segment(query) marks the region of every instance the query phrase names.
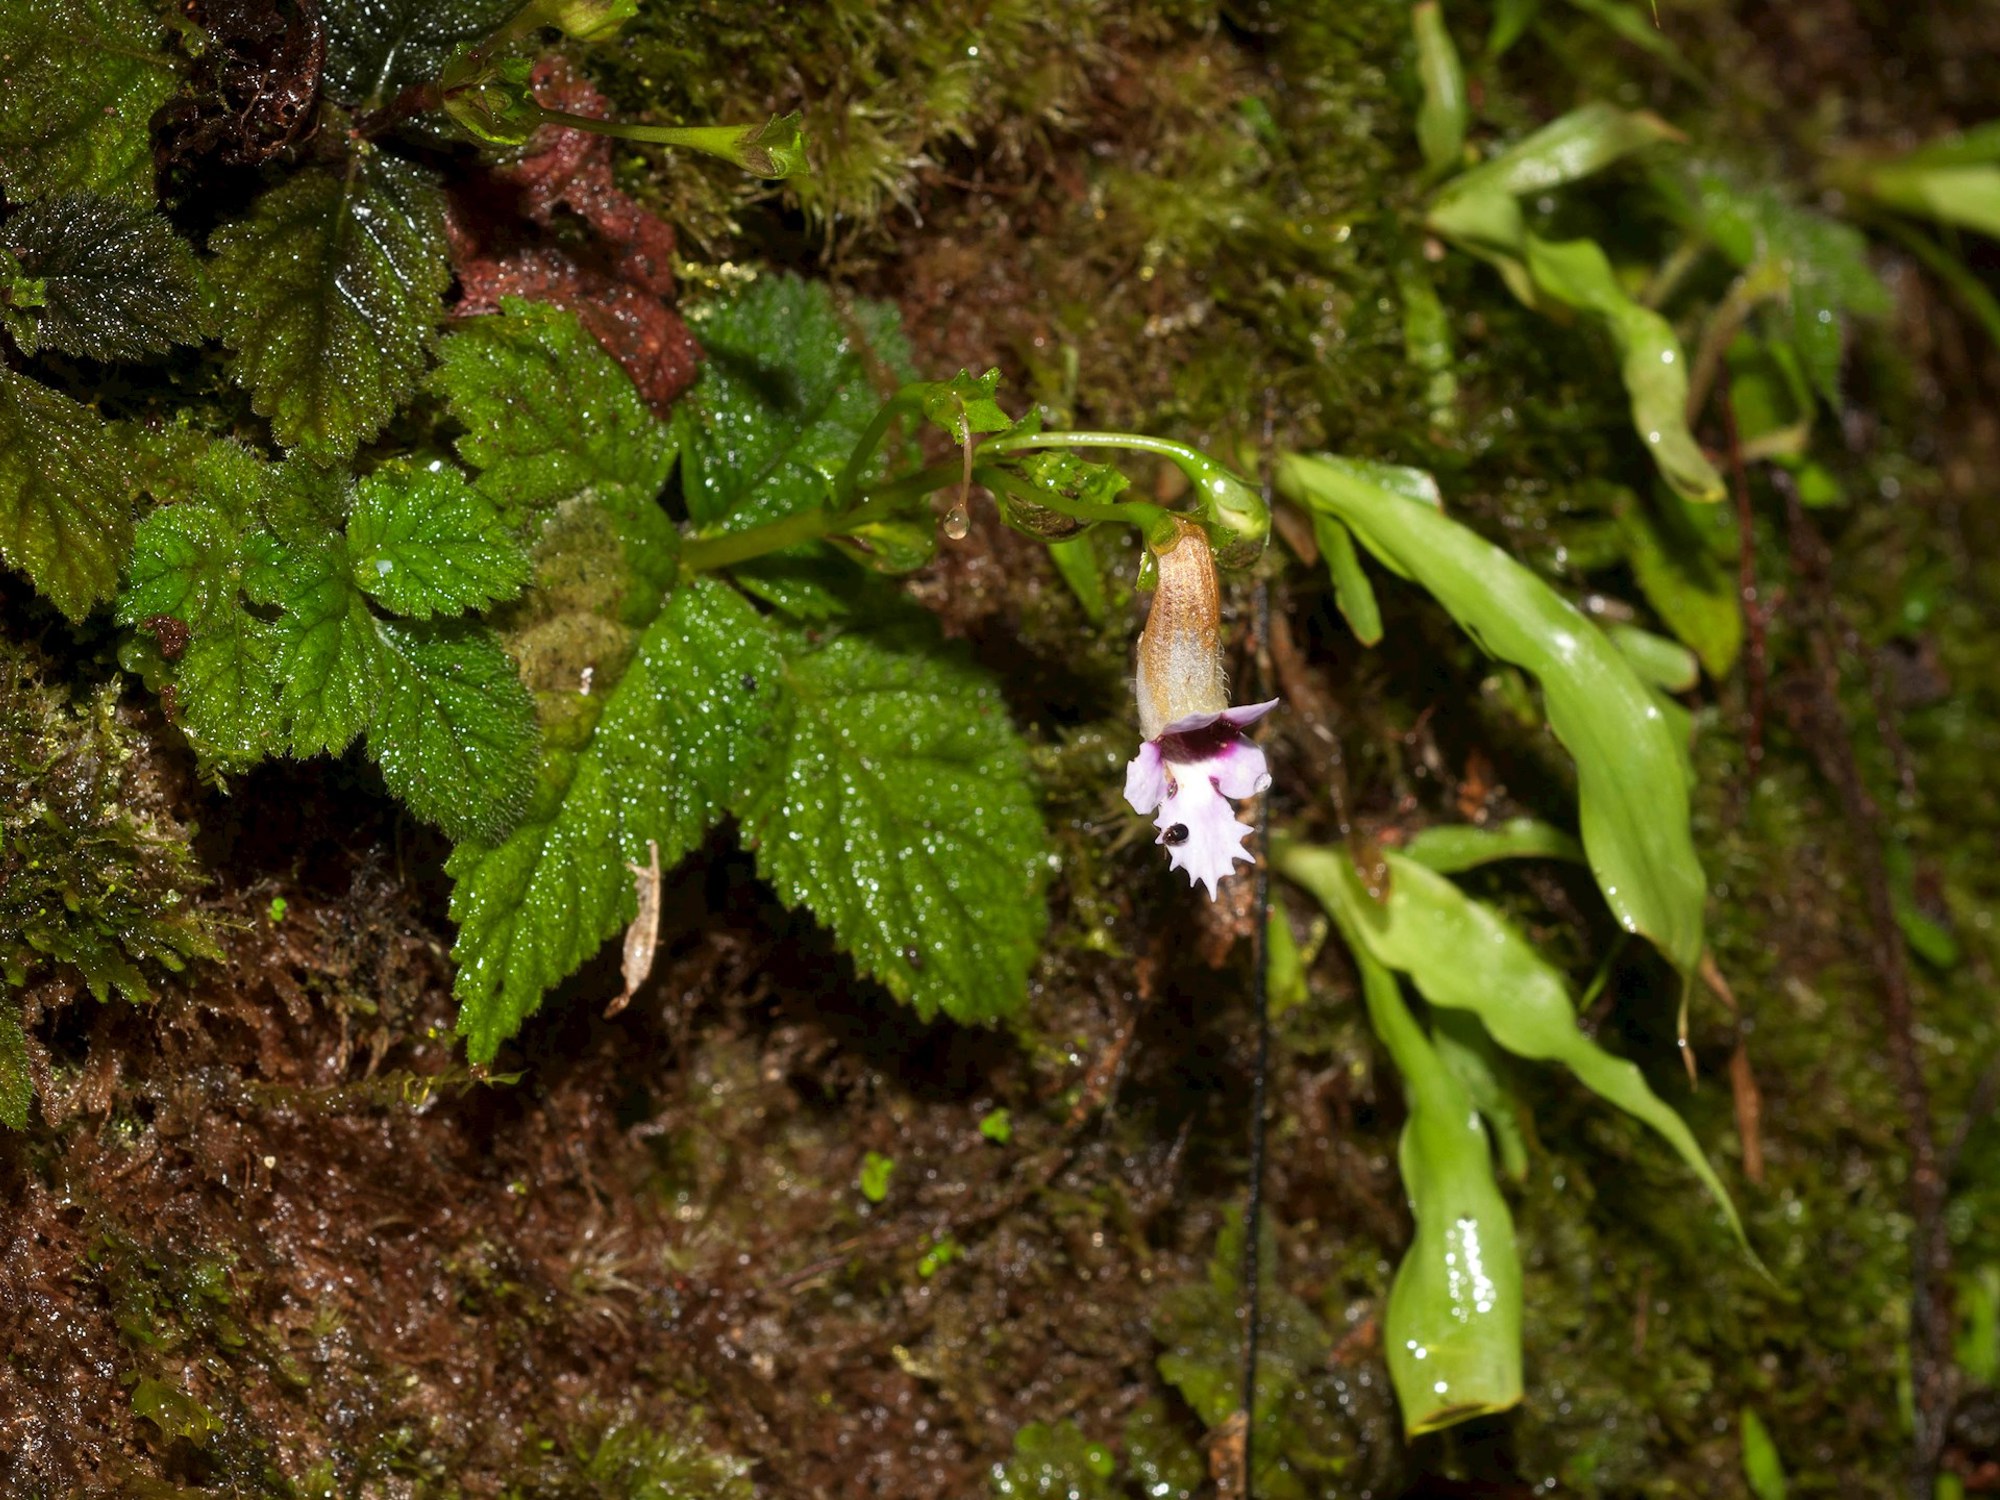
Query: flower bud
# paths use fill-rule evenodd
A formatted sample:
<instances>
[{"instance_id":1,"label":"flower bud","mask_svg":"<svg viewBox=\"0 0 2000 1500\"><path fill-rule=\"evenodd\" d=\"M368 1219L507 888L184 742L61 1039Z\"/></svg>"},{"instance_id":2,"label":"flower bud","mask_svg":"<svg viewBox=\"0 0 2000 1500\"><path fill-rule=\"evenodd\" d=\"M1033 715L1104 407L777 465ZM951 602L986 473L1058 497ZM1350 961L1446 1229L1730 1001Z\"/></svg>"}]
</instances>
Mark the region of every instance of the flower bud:
<instances>
[{"instance_id":1,"label":"flower bud","mask_svg":"<svg viewBox=\"0 0 2000 1500\"><path fill-rule=\"evenodd\" d=\"M1271 525L1270 510L1256 490L1222 465L1210 461L1202 466L1182 466L1194 483L1200 511L1223 567L1246 568L1256 561L1266 545Z\"/></svg>"}]
</instances>

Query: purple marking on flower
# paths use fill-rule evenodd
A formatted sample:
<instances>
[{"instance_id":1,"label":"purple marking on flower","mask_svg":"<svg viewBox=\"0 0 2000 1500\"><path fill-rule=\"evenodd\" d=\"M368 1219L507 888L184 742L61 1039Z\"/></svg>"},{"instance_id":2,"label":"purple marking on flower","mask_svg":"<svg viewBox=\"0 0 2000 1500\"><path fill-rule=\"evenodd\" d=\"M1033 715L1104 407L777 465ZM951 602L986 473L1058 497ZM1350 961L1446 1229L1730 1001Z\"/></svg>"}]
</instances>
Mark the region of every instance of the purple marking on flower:
<instances>
[{"instance_id":1,"label":"purple marking on flower","mask_svg":"<svg viewBox=\"0 0 2000 1500\"><path fill-rule=\"evenodd\" d=\"M1219 897L1219 881L1233 872L1234 862L1253 860L1241 844L1254 830L1237 820L1229 799L1257 795L1270 781L1264 752L1241 732L1277 705L1275 701L1175 719L1157 738L1144 742L1127 768L1125 796L1136 812L1153 814L1172 868L1187 871L1191 884L1206 884L1213 900Z\"/></svg>"}]
</instances>

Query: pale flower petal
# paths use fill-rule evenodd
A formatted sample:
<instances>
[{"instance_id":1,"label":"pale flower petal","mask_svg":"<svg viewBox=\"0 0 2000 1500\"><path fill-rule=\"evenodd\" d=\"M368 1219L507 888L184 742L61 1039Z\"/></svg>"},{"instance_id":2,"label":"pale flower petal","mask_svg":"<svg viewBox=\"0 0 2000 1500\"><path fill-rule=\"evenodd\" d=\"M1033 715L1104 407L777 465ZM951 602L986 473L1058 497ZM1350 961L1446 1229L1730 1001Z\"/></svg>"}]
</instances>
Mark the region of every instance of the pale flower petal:
<instances>
[{"instance_id":1,"label":"pale flower petal","mask_svg":"<svg viewBox=\"0 0 2000 1500\"><path fill-rule=\"evenodd\" d=\"M1257 795L1271 783L1266 758L1261 748L1243 736L1237 735L1201 765L1224 796L1239 799ZM1196 769L1189 767L1189 775Z\"/></svg>"},{"instance_id":2,"label":"pale flower petal","mask_svg":"<svg viewBox=\"0 0 2000 1500\"><path fill-rule=\"evenodd\" d=\"M1221 718L1237 728L1242 729L1259 720L1278 706L1281 700L1277 697L1262 703L1230 707L1222 712Z\"/></svg>"},{"instance_id":3,"label":"pale flower petal","mask_svg":"<svg viewBox=\"0 0 2000 1500\"><path fill-rule=\"evenodd\" d=\"M1144 814L1152 812L1168 795L1169 787L1160 746L1154 741L1143 742L1138 753L1127 765L1125 797L1136 813Z\"/></svg>"}]
</instances>

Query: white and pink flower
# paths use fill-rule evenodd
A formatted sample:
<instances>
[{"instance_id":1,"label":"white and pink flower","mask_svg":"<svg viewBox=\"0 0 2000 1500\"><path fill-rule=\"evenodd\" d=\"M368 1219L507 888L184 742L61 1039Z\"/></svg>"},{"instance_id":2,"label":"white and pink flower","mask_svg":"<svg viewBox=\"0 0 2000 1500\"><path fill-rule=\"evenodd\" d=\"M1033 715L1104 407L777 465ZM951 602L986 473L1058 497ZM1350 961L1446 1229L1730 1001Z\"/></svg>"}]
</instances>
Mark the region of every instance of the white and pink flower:
<instances>
[{"instance_id":1,"label":"white and pink flower","mask_svg":"<svg viewBox=\"0 0 2000 1500\"><path fill-rule=\"evenodd\" d=\"M1144 743L1127 768L1125 798L1139 814L1157 813L1155 824L1172 868L1186 871L1192 883L1206 884L1212 901L1237 861L1254 861L1241 845L1253 829L1237 820L1230 800L1255 796L1270 782L1265 755L1242 731L1275 707L1278 701L1230 707L1220 641L1220 599L1213 559L1205 534L1192 521L1182 521L1174 544L1157 554L1159 583L1137 653L1136 688Z\"/></svg>"}]
</instances>

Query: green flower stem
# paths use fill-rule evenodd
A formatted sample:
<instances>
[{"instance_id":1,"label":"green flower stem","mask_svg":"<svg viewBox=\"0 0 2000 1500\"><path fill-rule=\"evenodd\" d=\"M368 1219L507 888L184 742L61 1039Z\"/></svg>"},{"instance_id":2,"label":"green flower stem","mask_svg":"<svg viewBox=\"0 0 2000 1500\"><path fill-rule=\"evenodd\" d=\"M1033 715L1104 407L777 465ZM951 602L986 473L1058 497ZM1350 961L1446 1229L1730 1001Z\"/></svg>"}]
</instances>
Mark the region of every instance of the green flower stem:
<instances>
[{"instance_id":1,"label":"green flower stem","mask_svg":"<svg viewBox=\"0 0 2000 1500\"><path fill-rule=\"evenodd\" d=\"M973 470L974 482L990 490L1011 495L1073 519L1087 522L1108 521L1134 525L1148 535L1168 514L1160 507L1144 502L1097 504L1072 500L1056 491L991 467L979 466Z\"/></svg>"},{"instance_id":2,"label":"green flower stem","mask_svg":"<svg viewBox=\"0 0 2000 1500\"><path fill-rule=\"evenodd\" d=\"M690 149L723 159L757 176L780 179L807 171L797 115L780 118L761 127L745 124L694 126L659 126L590 117L536 106L532 117L539 123L571 128L619 139Z\"/></svg>"},{"instance_id":3,"label":"green flower stem","mask_svg":"<svg viewBox=\"0 0 2000 1500\"><path fill-rule=\"evenodd\" d=\"M863 472L898 416L921 409L920 386L905 386L883 404L865 429L835 481L835 501L842 505L850 503L860 487Z\"/></svg>"},{"instance_id":4,"label":"green flower stem","mask_svg":"<svg viewBox=\"0 0 2000 1500\"><path fill-rule=\"evenodd\" d=\"M1166 457L1180 466L1213 467L1215 462L1195 448L1169 440L1135 434L1084 431L1080 432L1047 432L999 437L981 445L977 452L979 456L998 455L1035 449L1104 447L1146 452Z\"/></svg>"},{"instance_id":5,"label":"green flower stem","mask_svg":"<svg viewBox=\"0 0 2000 1500\"><path fill-rule=\"evenodd\" d=\"M1088 432L1030 433L994 439L979 450L980 455L1000 455L1037 448L1061 447L1072 448L1108 447L1151 453L1166 457L1178 467L1193 486L1198 511L1220 565L1233 568L1250 566L1262 552L1271 526L1269 511L1259 494L1226 466L1187 444L1135 434ZM1149 543L1157 536L1149 532Z\"/></svg>"},{"instance_id":6,"label":"green flower stem","mask_svg":"<svg viewBox=\"0 0 2000 1500\"><path fill-rule=\"evenodd\" d=\"M914 500L956 483L962 477L962 460L955 458L860 492L863 503L846 509L826 508L806 511L739 532L688 539L682 543L681 563L691 573L708 572L745 562L801 543L850 532L893 516ZM1168 517L1163 508L1144 502L1104 505L1079 502L999 470L983 467L974 469L974 481L991 490L1010 494L1083 522L1110 521L1133 525L1148 533Z\"/></svg>"},{"instance_id":7,"label":"green flower stem","mask_svg":"<svg viewBox=\"0 0 2000 1500\"><path fill-rule=\"evenodd\" d=\"M716 135L718 127L667 127L584 116L540 107L536 112L541 123L581 130L613 138L707 150L707 142Z\"/></svg>"},{"instance_id":8,"label":"green flower stem","mask_svg":"<svg viewBox=\"0 0 2000 1500\"><path fill-rule=\"evenodd\" d=\"M683 568L690 572L706 572L737 564L804 542L819 539L833 531L836 518L833 512L821 509L801 512L771 523L713 537L688 539L682 544L681 557Z\"/></svg>"},{"instance_id":9,"label":"green flower stem","mask_svg":"<svg viewBox=\"0 0 2000 1500\"><path fill-rule=\"evenodd\" d=\"M888 518L912 501L954 482L962 471L956 458L863 492L863 503L846 509L820 508L733 533L688 539L682 544L682 566L690 572L713 571L806 542L851 531Z\"/></svg>"}]
</instances>

